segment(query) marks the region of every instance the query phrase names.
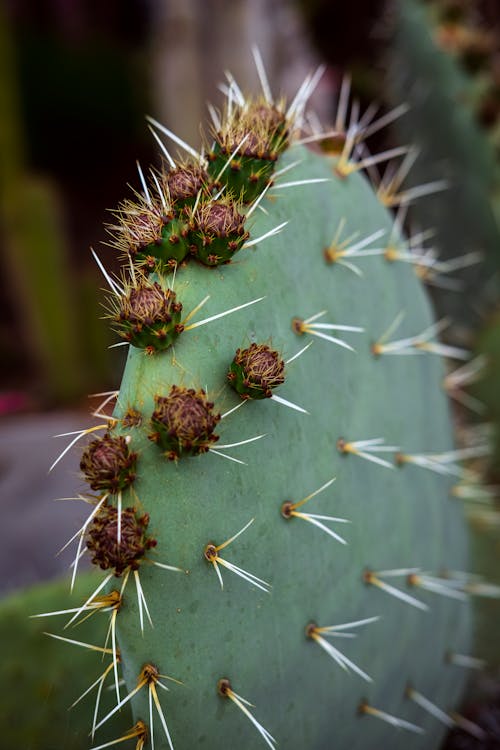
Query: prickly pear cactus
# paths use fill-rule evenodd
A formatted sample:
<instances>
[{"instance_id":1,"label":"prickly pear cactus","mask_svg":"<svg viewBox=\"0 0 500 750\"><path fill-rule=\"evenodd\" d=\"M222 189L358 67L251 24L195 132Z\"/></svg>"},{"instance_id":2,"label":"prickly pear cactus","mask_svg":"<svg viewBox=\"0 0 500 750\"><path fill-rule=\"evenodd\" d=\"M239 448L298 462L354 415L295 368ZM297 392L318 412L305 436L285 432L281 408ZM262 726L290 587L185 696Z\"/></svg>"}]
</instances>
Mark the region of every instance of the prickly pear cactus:
<instances>
[{"instance_id":1,"label":"prickly pear cactus","mask_svg":"<svg viewBox=\"0 0 500 750\"><path fill-rule=\"evenodd\" d=\"M105 681L116 688L116 706L109 714L96 709L93 726L97 748L100 728L131 703L136 725L116 742L180 750L206 747L366 748L437 747L445 729L459 720L449 713L461 696L466 672L454 654L469 654L470 617L466 598L475 585L467 575L467 544L461 509L448 493L457 471L440 354L462 358L468 354L439 344L427 297L409 264L389 264L376 250L395 240L393 219L357 168L355 157L345 151L340 161L315 154L297 142L310 78L290 107L272 100L264 77L264 97L246 100L231 82L227 111L214 114L214 133L204 153L177 165L163 145L167 167L142 180L142 193L119 209L113 237L127 256L122 279L110 278L112 324L130 349L114 412L83 452L80 468L94 493L86 496L92 510L79 533L77 558L86 550L104 578L72 620L103 609L110 618Z\"/></svg>"},{"instance_id":2,"label":"prickly pear cactus","mask_svg":"<svg viewBox=\"0 0 500 750\"><path fill-rule=\"evenodd\" d=\"M433 242L439 254L438 262L426 271L426 281L439 288L462 294L437 293L435 302L441 314L450 314L465 330L477 322L478 299L482 308L495 303L499 293L498 276L500 236L500 174L498 154L499 90L496 37L486 25L476 24L482 13L478 3L433 2L424 4L420 0L403 0L397 7L393 20L394 26L393 43L387 56L387 78L389 95L395 103L408 102L410 111L396 124L401 138L410 140L420 152L409 182L424 194L433 191L433 186L439 190L432 198L419 202L413 207L411 216L417 224L435 229ZM460 279L460 272L465 266L467 272ZM458 278L451 277L449 272L458 273Z\"/></svg>"}]
</instances>

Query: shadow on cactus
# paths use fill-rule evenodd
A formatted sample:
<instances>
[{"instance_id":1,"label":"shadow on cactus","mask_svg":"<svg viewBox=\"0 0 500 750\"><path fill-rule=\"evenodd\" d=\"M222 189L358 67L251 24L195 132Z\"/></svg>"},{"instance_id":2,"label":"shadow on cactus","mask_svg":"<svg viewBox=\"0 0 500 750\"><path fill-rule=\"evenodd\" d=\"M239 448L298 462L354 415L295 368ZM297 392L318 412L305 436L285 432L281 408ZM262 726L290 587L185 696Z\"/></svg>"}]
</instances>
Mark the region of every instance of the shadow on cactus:
<instances>
[{"instance_id":1,"label":"shadow on cactus","mask_svg":"<svg viewBox=\"0 0 500 750\"><path fill-rule=\"evenodd\" d=\"M319 141L328 134L309 132L303 110L321 74L309 75L290 105L273 99L261 60L255 53L263 95L246 99L230 76L226 109L221 113L212 109L213 137L205 156L184 145L199 179L189 200L176 201L171 189L186 162L173 160L163 136L183 145L173 133L151 121L166 161L161 174L140 172L142 189L133 212L185 222L188 252L182 261L158 255L145 270L137 248L152 246L148 223L143 237L115 228L116 248L128 255L121 282L105 273L110 286L119 332L131 344L121 388L105 398L116 401L113 415L96 427L120 449L120 461L107 444L84 450L83 468L95 454L115 481L96 490L96 466L85 475L96 494L84 497L93 509L77 535L77 559L87 551L106 571L101 583L85 600L79 614L92 610L109 587L117 587L121 605L112 609L107 669L117 699L111 711L96 711L95 735L129 704L136 724L115 742L184 750L207 746L252 748L401 747L403 729L408 748L437 747L446 729L461 719L451 712L462 694L467 672L446 655L471 655L469 596L485 592L467 573L467 536L461 508L449 495L465 454L453 448L442 357L468 358L468 353L439 344L427 297L410 263L386 264L379 245L391 242L395 221L359 171L367 162L358 158L370 117L348 129L341 157L329 158L305 149L300 140ZM339 235L339 226L346 229L341 258L363 259L353 274L351 261L333 263L325 251ZM168 323L174 296L190 314ZM184 326L182 336L157 335L171 324ZM134 321L129 288L141 291ZM128 468L133 455L134 481L125 487ZM193 323L203 305L207 316ZM393 153L372 157L379 162Z\"/></svg>"}]
</instances>

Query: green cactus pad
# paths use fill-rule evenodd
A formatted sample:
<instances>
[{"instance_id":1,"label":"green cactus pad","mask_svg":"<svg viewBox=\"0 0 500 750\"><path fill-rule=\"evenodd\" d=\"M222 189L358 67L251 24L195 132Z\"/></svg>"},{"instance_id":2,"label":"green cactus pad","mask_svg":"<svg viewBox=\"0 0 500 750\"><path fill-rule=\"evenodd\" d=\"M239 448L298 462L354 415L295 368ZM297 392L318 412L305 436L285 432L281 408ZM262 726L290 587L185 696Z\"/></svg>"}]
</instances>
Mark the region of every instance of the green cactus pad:
<instances>
[{"instance_id":1,"label":"green cactus pad","mask_svg":"<svg viewBox=\"0 0 500 750\"><path fill-rule=\"evenodd\" d=\"M446 728L407 695L407 683L444 710L455 708L464 687L465 671L444 662L447 650L469 653L470 620L468 604L406 584L405 569L418 568L438 577L444 570L467 570L466 532L459 505L449 498L449 479L410 464L394 467L394 450L412 454L449 451L453 445L448 406L441 386L445 371L439 356L421 352L419 356L373 356L371 346L404 310L400 337L414 336L434 321L426 296L411 267L374 257L364 258L362 279L340 265L326 263L323 253L343 219L347 231L363 237L393 227L393 220L360 174L338 177L327 159L295 146L282 156L279 167L300 159L293 179L329 178L328 182L285 190L252 217L252 237L259 237L286 220L284 231L238 254L233 263L210 270L194 262L176 273L176 290L186 309L193 309L208 294L207 316L257 300L254 305L213 321L180 338L176 348L151 357L131 346L115 413L119 433L130 436L130 448L139 454L133 493L150 517L148 530L158 542L138 571L154 626L139 627L139 607L132 583L128 583L116 624L127 690L142 686L131 699L135 720L148 721L157 672L182 681L182 685L164 681L170 692L157 689L174 750L191 750L208 746L246 750L273 745L243 713L242 704L282 747L292 750L335 748L437 748ZM218 442L205 442L206 452L169 462L149 439L153 412L172 387L205 392L222 418L217 426ZM289 364L283 394L292 409L272 398L242 401L227 382L227 370L237 348L269 340L287 362L309 343L313 343ZM367 582L366 571L401 571L388 582L420 603L420 609ZM427 734L404 733L358 707L368 705L420 726ZM356 639L330 638L320 628L352 623ZM360 453L337 450L338 439L352 443L381 439ZM338 333L354 352L336 344L335 325L364 327L364 333ZM321 647L321 636L351 662L346 670ZM159 719L155 718L155 749L162 750L170 746ZM128 429L130 414L142 414L142 423ZM159 569L154 563L180 567L184 572Z\"/></svg>"}]
</instances>

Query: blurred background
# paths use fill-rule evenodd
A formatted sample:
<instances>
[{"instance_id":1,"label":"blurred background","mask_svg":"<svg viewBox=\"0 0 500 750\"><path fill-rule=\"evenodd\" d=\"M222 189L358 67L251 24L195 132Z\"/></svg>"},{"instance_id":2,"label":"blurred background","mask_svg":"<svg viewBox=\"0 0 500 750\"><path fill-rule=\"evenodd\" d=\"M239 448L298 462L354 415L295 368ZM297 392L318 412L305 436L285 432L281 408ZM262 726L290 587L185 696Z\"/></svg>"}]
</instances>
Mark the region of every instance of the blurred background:
<instances>
[{"instance_id":1,"label":"blurred background","mask_svg":"<svg viewBox=\"0 0 500 750\"><path fill-rule=\"evenodd\" d=\"M449 190L423 198L408 212L407 227L435 231L430 244L453 273L426 278L439 315L454 319L446 337L486 357L481 379L466 394L485 405L477 410L456 406L457 429L463 433L485 422L493 426L496 458L484 468L487 486L500 485L498 423L500 419L500 8L498 0L359 0L347 4L329 0L59 0L4 0L0 8L0 225L2 294L0 298L0 486L2 515L0 555L2 594L67 573L68 555L55 555L64 540L72 535L85 515L78 504L53 499L74 496L80 488L77 448L49 475L47 469L70 439L51 436L89 426L89 410L100 402L88 395L118 388L124 360L123 349L108 349L115 340L101 317L104 282L88 250L92 245L109 269L119 268L115 252L107 244L106 223L111 221L110 210L139 187L135 163L159 164L157 148L143 117L149 113L198 149L201 139L199 122L207 122L207 102L220 106L224 98L218 86L229 69L244 91L258 91L258 80L251 54L252 43L259 46L274 92L293 96L305 76L323 62L327 67L310 105L326 129L333 124L340 87L347 72L352 76L352 91L363 111L375 101L381 115L406 102L410 111L372 138L372 151L414 142L421 153L408 179L408 187L447 178ZM500 525L495 493L488 506L470 514L480 537L478 559L498 573ZM480 634L492 654L497 638L489 625ZM491 695L499 685L492 677Z\"/></svg>"}]
</instances>

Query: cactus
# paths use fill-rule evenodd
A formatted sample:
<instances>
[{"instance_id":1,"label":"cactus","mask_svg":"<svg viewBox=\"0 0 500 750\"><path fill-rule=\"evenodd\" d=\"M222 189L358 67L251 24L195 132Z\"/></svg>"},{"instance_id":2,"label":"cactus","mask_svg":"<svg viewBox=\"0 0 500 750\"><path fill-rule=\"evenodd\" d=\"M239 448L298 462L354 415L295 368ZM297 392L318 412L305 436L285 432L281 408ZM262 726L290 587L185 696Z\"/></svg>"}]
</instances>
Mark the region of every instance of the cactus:
<instances>
[{"instance_id":1,"label":"cactus","mask_svg":"<svg viewBox=\"0 0 500 750\"><path fill-rule=\"evenodd\" d=\"M388 88L390 99L399 104L404 100L410 105L409 113L398 122L399 136L412 141L420 152L410 183L441 187L448 188L411 208L411 216L416 223L435 230L435 245L439 254L438 262L426 272L427 282L440 288L434 300L439 314L449 314L462 329L455 332L463 342L470 329L477 328L477 308L479 299L483 308L495 302L500 292L498 280L500 231L500 174L498 156L498 83L491 43L495 38L486 30L469 26L461 16L480 16L480 11L469 4L436 2L425 4L415 0L406 0L398 4L394 19L394 42L388 53ZM480 70L470 67L472 58L481 63ZM468 262L474 264L461 275L460 271ZM447 293L440 290L462 291L460 295ZM449 272L458 272L458 278L448 276ZM490 121L485 116L485 108L490 112Z\"/></svg>"},{"instance_id":2,"label":"cactus","mask_svg":"<svg viewBox=\"0 0 500 750\"><path fill-rule=\"evenodd\" d=\"M454 451L441 354L464 359L468 353L440 345L426 293L408 263L387 263L373 243L406 242L395 230L393 218L362 175L351 152L332 159L305 149L299 142L303 108L314 81L309 78L290 107L272 99L260 64L264 96L245 100L231 80L227 110L213 114L215 137L205 145L206 159L189 148L190 160L177 166L162 142L168 166L146 178L140 169L142 193L120 207L112 233L127 259L121 280L105 274L111 288L109 315L124 344L132 343L113 416L79 435L104 431L84 449L80 466L94 494L84 496L92 509L80 532L74 569L85 548L104 576L71 621L102 608L109 615L109 684L115 683L116 705L109 713L99 710L93 747L104 747L98 732L123 708L132 705L135 725L116 742L133 740L138 748L257 747L318 748L401 747L403 729L411 748L437 747L446 729L460 720L449 712L460 699L466 675L449 653L468 654L471 650L469 593L481 593L481 585L462 571L468 568L467 538L460 506L448 495L462 454ZM205 173L191 195L177 203L167 179L175 169L201 170ZM177 257L179 225L187 255Z\"/></svg>"}]
</instances>

